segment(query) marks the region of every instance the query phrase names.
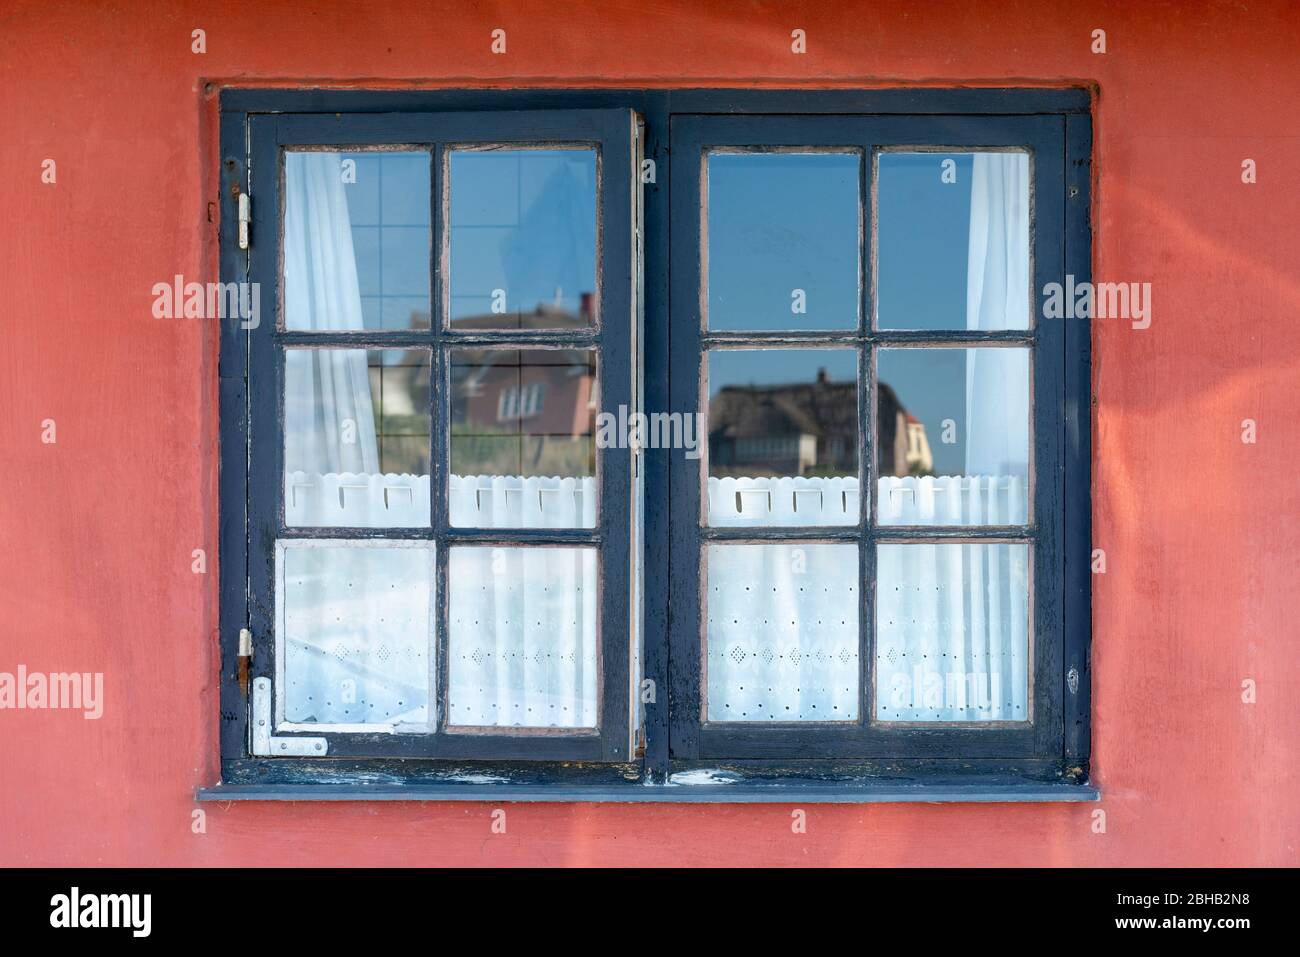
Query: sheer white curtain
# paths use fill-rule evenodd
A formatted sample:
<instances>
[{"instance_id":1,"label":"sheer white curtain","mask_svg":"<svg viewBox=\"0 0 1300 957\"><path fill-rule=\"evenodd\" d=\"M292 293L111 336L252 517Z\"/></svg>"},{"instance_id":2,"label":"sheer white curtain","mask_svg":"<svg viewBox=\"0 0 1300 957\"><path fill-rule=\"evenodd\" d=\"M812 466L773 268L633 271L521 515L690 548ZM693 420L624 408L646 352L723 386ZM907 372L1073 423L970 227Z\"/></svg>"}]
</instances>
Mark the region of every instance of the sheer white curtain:
<instances>
[{"instance_id":1,"label":"sheer white curtain","mask_svg":"<svg viewBox=\"0 0 1300 957\"><path fill-rule=\"evenodd\" d=\"M451 724L472 726L596 727L598 583L594 548L455 548L450 559L449 668L448 707ZM451 524L460 527L505 528L554 528L595 527L597 490L593 477L450 476L448 492Z\"/></svg>"},{"instance_id":2,"label":"sheer white curtain","mask_svg":"<svg viewBox=\"0 0 1300 957\"><path fill-rule=\"evenodd\" d=\"M1028 547L1022 544L949 544L885 545L878 550L876 691L881 718L914 721L1025 720L1027 716L1028 610ZM882 521L929 524L1022 524L1026 522L1028 467L1025 454L1029 416L1028 359L1023 349L980 348L967 350L965 475L881 480ZM1027 329L1029 324L1028 157L1023 153L976 153L973 159L967 273L967 329ZM887 490L904 483L914 491L910 496L887 495Z\"/></svg>"},{"instance_id":3,"label":"sheer white curtain","mask_svg":"<svg viewBox=\"0 0 1300 957\"><path fill-rule=\"evenodd\" d=\"M278 619L284 654L279 679L282 714L288 723L323 725L397 725L429 721L428 692L433 663L433 549L424 543L368 542L357 546L294 544L281 548ZM449 718L459 725L596 726L596 560L592 549L458 548L450 553ZM286 352L285 508L288 525L352 527L428 527L430 519L430 476L381 474L366 351L350 349L291 349ZM365 326L340 154L331 152L291 152L287 156L284 251L286 326L292 330L363 330ZM454 525L493 528L594 527L597 491L592 477L452 476L448 486Z\"/></svg>"},{"instance_id":4,"label":"sheer white curtain","mask_svg":"<svg viewBox=\"0 0 1300 957\"><path fill-rule=\"evenodd\" d=\"M343 510L368 507L370 495L354 494L358 486L370 486L380 469L367 363L364 349L288 349L285 358L285 503L290 525L347 525L356 521ZM284 247L285 327L295 330L359 331L364 328L356 262L340 155L332 152L290 152L286 157Z\"/></svg>"}]
</instances>

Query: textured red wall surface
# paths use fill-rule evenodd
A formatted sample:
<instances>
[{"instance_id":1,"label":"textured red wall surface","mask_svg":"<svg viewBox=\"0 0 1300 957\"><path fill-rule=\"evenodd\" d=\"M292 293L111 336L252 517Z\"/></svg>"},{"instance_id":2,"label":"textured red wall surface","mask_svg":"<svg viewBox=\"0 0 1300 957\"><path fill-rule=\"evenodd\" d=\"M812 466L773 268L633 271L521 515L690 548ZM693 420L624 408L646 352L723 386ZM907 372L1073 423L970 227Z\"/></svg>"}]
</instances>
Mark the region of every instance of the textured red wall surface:
<instances>
[{"instance_id":1,"label":"textured red wall surface","mask_svg":"<svg viewBox=\"0 0 1300 957\"><path fill-rule=\"evenodd\" d=\"M1297 864L1300 731L1300 617L1295 554L1300 545L1300 187L1300 10L1286 3L716 3L632 0L606 3L123 3L4 2L0 9L0 311L0 530L0 670L104 671L107 709L98 722L69 711L0 711L0 864L559 864L1204 865ZM1092 833L1092 805L809 806L807 834L792 835L788 806L518 805L510 809L507 835L491 835L488 804L207 804L207 833L192 833L193 788L217 779L216 338L212 322L152 319L150 286L175 275L215 279L216 100L205 84L391 86L1054 86L1096 82L1095 259L1097 279L1153 283L1151 328L1098 320L1095 331L1095 543L1107 551L1108 573L1095 577L1094 765L1108 831ZM508 55L489 53L489 32L508 30ZM790 54L791 29L807 30L808 54ZM209 573L191 573L192 549L208 549ZM1107 30L1108 53L1089 52L1094 28ZM207 54L191 53L192 29L207 30ZM57 161L57 184L41 184L42 160ZM1240 182L1245 158L1258 162L1258 184ZM1242 419L1258 422L1258 442L1242 443ZM1257 681L1258 703L1241 702L1243 679ZM56 420L57 443L40 442L44 419Z\"/></svg>"}]
</instances>

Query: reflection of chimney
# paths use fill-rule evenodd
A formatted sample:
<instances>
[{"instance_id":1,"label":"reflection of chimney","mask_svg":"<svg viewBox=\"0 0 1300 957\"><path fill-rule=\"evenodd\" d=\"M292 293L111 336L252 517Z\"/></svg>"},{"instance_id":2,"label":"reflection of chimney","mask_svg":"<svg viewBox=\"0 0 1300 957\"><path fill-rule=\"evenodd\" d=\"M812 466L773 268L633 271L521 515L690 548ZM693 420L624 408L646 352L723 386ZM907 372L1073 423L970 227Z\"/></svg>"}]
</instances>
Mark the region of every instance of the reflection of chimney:
<instances>
[{"instance_id":1,"label":"reflection of chimney","mask_svg":"<svg viewBox=\"0 0 1300 957\"><path fill-rule=\"evenodd\" d=\"M819 385L824 385L828 383L828 375L825 366L818 369L816 380Z\"/></svg>"},{"instance_id":2,"label":"reflection of chimney","mask_svg":"<svg viewBox=\"0 0 1300 957\"><path fill-rule=\"evenodd\" d=\"M594 293L590 292L582 292L580 302L580 314L588 319L593 318L594 304Z\"/></svg>"}]
</instances>

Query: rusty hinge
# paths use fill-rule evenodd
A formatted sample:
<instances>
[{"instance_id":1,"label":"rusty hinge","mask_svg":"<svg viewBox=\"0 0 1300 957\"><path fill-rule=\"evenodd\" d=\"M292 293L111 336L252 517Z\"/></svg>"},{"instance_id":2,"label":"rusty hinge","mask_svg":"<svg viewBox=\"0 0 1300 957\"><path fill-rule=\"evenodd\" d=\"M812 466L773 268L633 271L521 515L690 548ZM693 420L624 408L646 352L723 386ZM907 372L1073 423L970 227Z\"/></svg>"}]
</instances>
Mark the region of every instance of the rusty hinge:
<instances>
[{"instance_id":1,"label":"rusty hinge","mask_svg":"<svg viewBox=\"0 0 1300 957\"><path fill-rule=\"evenodd\" d=\"M241 693L246 700L248 696L249 681L253 651L252 635L251 630L245 628L240 630L237 657L237 678Z\"/></svg>"}]
</instances>

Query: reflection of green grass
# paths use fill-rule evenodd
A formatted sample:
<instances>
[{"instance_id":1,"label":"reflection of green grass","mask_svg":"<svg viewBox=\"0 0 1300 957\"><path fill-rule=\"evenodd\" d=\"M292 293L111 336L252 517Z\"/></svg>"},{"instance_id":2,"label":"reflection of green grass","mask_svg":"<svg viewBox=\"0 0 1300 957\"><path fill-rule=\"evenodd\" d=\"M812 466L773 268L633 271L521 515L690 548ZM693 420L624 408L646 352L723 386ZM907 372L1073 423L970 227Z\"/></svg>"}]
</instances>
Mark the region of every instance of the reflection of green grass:
<instances>
[{"instance_id":1,"label":"reflection of green grass","mask_svg":"<svg viewBox=\"0 0 1300 957\"><path fill-rule=\"evenodd\" d=\"M429 435L429 419L427 414L385 414L381 415L377 409L375 417L377 431L384 435Z\"/></svg>"},{"instance_id":2,"label":"reflection of green grass","mask_svg":"<svg viewBox=\"0 0 1300 957\"><path fill-rule=\"evenodd\" d=\"M477 428L471 435L463 428L453 430L451 446L451 470L456 475L490 474L534 476L584 476L593 474L593 440L590 436L568 437L541 436L513 433L504 430Z\"/></svg>"}]
</instances>

